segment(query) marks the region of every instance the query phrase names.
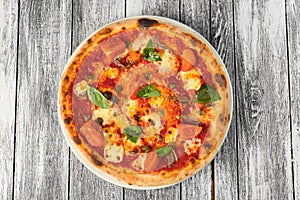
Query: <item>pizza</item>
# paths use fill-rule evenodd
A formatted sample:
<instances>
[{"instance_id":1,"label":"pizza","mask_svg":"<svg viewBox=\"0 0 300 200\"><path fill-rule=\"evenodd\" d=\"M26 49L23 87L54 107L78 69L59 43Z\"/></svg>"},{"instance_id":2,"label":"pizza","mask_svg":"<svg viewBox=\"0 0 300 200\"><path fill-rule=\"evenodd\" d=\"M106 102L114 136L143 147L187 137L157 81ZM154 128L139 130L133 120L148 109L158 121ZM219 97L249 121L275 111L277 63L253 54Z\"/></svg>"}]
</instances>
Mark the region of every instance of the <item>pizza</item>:
<instances>
[{"instance_id":1,"label":"pizza","mask_svg":"<svg viewBox=\"0 0 300 200\"><path fill-rule=\"evenodd\" d=\"M225 136L231 117L231 88L227 73L221 61L211 49L203 40L179 26L169 23L162 18L153 18L134 18L118 21L102 28L87 39L77 50L68 63L62 76L59 88L59 112L67 138L84 154L91 164L117 179L130 185L145 186L153 186L166 185L178 182L196 173L213 159Z\"/></svg>"}]
</instances>

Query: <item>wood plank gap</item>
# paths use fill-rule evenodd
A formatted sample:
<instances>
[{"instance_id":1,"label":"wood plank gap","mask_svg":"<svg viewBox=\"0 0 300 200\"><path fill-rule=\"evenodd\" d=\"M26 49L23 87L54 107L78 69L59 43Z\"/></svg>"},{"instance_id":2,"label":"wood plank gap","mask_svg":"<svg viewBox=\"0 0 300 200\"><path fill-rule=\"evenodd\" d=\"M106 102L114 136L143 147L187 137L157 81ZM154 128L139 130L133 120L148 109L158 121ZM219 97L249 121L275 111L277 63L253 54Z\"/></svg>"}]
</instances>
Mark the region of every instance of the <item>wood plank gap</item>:
<instances>
[{"instance_id":1,"label":"wood plank gap","mask_svg":"<svg viewBox=\"0 0 300 200\"><path fill-rule=\"evenodd\" d=\"M212 200L215 200L216 198L216 194L215 177L216 172L215 174L216 167L215 166L216 162L215 164L215 159L213 159L210 165L211 165L211 195ZM213 40L212 31L212 0L210 0L209 3L209 41L211 45L212 43L212 38Z\"/></svg>"},{"instance_id":2,"label":"wood plank gap","mask_svg":"<svg viewBox=\"0 0 300 200\"><path fill-rule=\"evenodd\" d=\"M293 148L293 133L292 122L291 105L291 95L290 70L290 65L289 52L288 31L287 6L287 0L285 0L285 18L286 36L287 56L288 78L288 83L289 101L289 113L290 129L291 153L291 161L292 159L291 166L292 176L293 194L293 200L295 200L295 187L294 170L294 164L293 159L294 161Z\"/></svg>"},{"instance_id":3,"label":"wood plank gap","mask_svg":"<svg viewBox=\"0 0 300 200\"><path fill-rule=\"evenodd\" d=\"M18 62L19 54L19 36L20 12L20 0L18 0L18 15L17 32L17 36L16 61L16 79L15 83L16 87L15 92L15 108L14 112L15 117L14 122L14 139L13 144L14 142L13 150L14 148L13 157L13 169L12 186L12 197L14 200L15 180L15 169L16 161L15 163L16 147L16 133L17 125L16 127L17 121L17 106L18 96L17 98L18 90L18 70L19 60Z\"/></svg>"},{"instance_id":4,"label":"wood plank gap","mask_svg":"<svg viewBox=\"0 0 300 200\"><path fill-rule=\"evenodd\" d=\"M180 0L179 1L179 6L178 4L179 14L179 19L181 23L182 21L181 6L182 6L181 3L183 2ZM180 200L182 200L182 182L180 182L179 185L179 196Z\"/></svg>"},{"instance_id":5,"label":"wood plank gap","mask_svg":"<svg viewBox=\"0 0 300 200\"><path fill-rule=\"evenodd\" d=\"M233 62L235 70L235 83L234 88L235 86L235 91L237 91L237 75L238 71L236 68L236 50L235 45L236 47L235 34L235 29L236 31L235 22L235 11L234 7L235 3L234 0L232 0L232 4L233 22L233 58ZM237 166L236 164L237 178L237 198L238 200L240 195L239 192L239 170L238 165L239 167L238 150L238 127L237 123L238 117L238 111L236 110L235 115L236 121L235 131L236 135L236 158ZM236 109L237 109L238 104L238 102L237 104L238 99L236 94L235 97L231 97L236 101L234 102L235 108Z\"/></svg>"},{"instance_id":6,"label":"wood plank gap","mask_svg":"<svg viewBox=\"0 0 300 200\"><path fill-rule=\"evenodd\" d=\"M71 185L71 150L69 146L68 151L68 187L67 185L68 200L70 200L71 187L70 183ZM74 13L73 9L74 5L73 7L74 2L75 1L71 0L71 32L70 41L71 39L70 44L70 56L71 56L73 52L72 53L73 47L73 22L74 20L73 11Z\"/></svg>"}]
</instances>

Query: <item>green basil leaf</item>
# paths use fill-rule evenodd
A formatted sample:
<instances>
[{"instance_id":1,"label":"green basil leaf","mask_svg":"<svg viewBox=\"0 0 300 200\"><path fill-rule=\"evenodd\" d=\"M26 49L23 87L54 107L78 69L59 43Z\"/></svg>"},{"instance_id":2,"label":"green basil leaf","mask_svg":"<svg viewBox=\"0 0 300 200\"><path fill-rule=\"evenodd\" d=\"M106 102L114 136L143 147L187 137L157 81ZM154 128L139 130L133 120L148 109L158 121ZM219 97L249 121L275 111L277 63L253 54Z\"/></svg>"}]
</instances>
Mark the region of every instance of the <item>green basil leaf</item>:
<instances>
[{"instance_id":1,"label":"green basil leaf","mask_svg":"<svg viewBox=\"0 0 300 200\"><path fill-rule=\"evenodd\" d=\"M102 93L95 88L90 86L89 85L87 91L88 97L92 103L99 107L106 109L110 108L109 107L109 103L108 101Z\"/></svg>"},{"instance_id":2,"label":"green basil leaf","mask_svg":"<svg viewBox=\"0 0 300 200\"><path fill-rule=\"evenodd\" d=\"M132 142L136 143L138 139L142 132L142 130L139 126L135 125L134 126L130 126L125 128L123 131L128 139Z\"/></svg>"},{"instance_id":3,"label":"green basil leaf","mask_svg":"<svg viewBox=\"0 0 300 200\"><path fill-rule=\"evenodd\" d=\"M171 151L172 151L174 146L174 142L170 142L169 144L163 147L156 149L156 154L157 152L158 157L163 157L169 154L170 152Z\"/></svg>"},{"instance_id":4,"label":"green basil leaf","mask_svg":"<svg viewBox=\"0 0 300 200\"><path fill-rule=\"evenodd\" d=\"M150 39L147 44L147 45L143 51L142 57L146 60L153 62L156 61L160 61L162 60L158 53L154 48L154 45L152 40Z\"/></svg>"},{"instance_id":5,"label":"green basil leaf","mask_svg":"<svg viewBox=\"0 0 300 200\"><path fill-rule=\"evenodd\" d=\"M140 97L144 98L157 97L161 95L160 91L155 88L154 85L150 84L151 85L148 85L144 87L137 92L137 96Z\"/></svg>"},{"instance_id":6,"label":"green basil leaf","mask_svg":"<svg viewBox=\"0 0 300 200\"><path fill-rule=\"evenodd\" d=\"M200 103L208 103L220 100L221 98L219 94L215 88L206 84L205 84L197 91L195 95L195 100L193 101Z\"/></svg>"}]
</instances>

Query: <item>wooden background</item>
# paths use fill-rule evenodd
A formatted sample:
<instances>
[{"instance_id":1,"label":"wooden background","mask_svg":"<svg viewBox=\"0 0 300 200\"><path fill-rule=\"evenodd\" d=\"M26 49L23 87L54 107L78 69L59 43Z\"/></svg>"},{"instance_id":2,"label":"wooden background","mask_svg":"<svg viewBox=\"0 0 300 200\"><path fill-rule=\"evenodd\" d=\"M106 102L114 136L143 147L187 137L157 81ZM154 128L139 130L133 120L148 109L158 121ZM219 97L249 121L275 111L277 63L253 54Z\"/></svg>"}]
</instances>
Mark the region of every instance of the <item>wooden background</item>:
<instances>
[{"instance_id":1,"label":"wooden background","mask_svg":"<svg viewBox=\"0 0 300 200\"><path fill-rule=\"evenodd\" d=\"M0 199L136 199L255 199L300 199L300 21L300 1L296 0L191 0L157 0L153 1L127 0L49 0L45 1L33 0L0 0L0 181ZM137 191L123 188L106 182L89 172L72 153L63 138L57 115L57 98L58 84L63 68L71 54L83 39L100 27L117 19L141 14L156 15L172 18L192 27L209 40L222 57L229 72L234 90L234 108L232 124L227 137L220 151L213 162L193 177L175 186L163 189L146 191Z\"/></svg>"}]
</instances>

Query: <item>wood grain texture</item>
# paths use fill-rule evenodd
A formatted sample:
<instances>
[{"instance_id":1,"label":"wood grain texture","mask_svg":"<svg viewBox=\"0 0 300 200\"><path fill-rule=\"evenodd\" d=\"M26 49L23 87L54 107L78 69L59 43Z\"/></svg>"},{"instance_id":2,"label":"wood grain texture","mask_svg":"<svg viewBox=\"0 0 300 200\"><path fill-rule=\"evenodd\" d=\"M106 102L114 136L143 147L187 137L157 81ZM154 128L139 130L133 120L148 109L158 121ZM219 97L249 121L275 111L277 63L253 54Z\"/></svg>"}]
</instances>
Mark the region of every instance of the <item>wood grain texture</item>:
<instances>
[{"instance_id":1,"label":"wood grain texture","mask_svg":"<svg viewBox=\"0 0 300 200\"><path fill-rule=\"evenodd\" d=\"M17 52L18 6L17 0L14 0L9 2L4 1L0 1L0 92L1 90L0 99L0 112L1 116L0 121L0 130L1 128L0 136L0 199L6 200L7 199L12 199L13 191L13 180L14 146L15 118L15 105L16 83Z\"/></svg>"},{"instance_id":2,"label":"wood grain texture","mask_svg":"<svg viewBox=\"0 0 300 200\"><path fill-rule=\"evenodd\" d=\"M236 29L235 34L236 63L237 69L236 89L238 108L237 119L238 147L239 199L293 199L293 189L291 167L291 152L290 129L288 75L285 16L285 6L284 1L279 0L269 1L252 1L236 0L234 8L235 25Z\"/></svg>"},{"instance_id":3,"label":"wood grain texture","mask_svg":"<svg viewBox=\"0 0 300 200\"><path fill-rule=\"evenodd\" d=\"M180 5L181 15L181 22L189 26L198 32L210 42L210 2L208 1L186 0L182 0ZM212 188L213 184L212 183L212 164L210 164L192 177L183 182L182 183L182 199L186 200L199 199L212 199L214 195Z\"/></svg>"},{"instance_id":4,"label":"wood grain texture","mask_svg":"<svg viewBox=\"0 0 300 200\"><path fill-rule=\"evenodd\" d=\"M294 199L300 199L300 109L299 111L300 105L300 26L299 22L300 16L300 2L296 0L287 0L287 23L288 39L288 43L290 78L290 88L291 112L291 116L292 138L293 156L294 184Z\"/></svg>"},{"instance_id":5,"label":"wood grain texture","mask_svg":"<svg viewBox=\"0 0 300 200\"><path fill-rule=\"evenodd\" d=\"M143 1L139 0L127 0L126 5L126 16L143 15L154 15L166 17L177 20L179 20L179 1L177 0L173 1L169 0L168 1L160 0L150 1L152 0L147 0ZM180 184L170 187L161 189L145 191L141 191L135 190L125 189L125 193L124 196L126 200L130 199L134 200L138 198L141 199L170 199L175 200L180 199Z\"/></svg>"},{"instance_id":6,"label":"wood grain texture","mask_svg":"<svg viewBox=\"0 0 300 200\"><path fill-rule=\"evenodd\" d=\"M212 44L217 51L221 57L228 71L231 81L233 88L233 96L234 104L232 120L230 128L223 144L220 150L215 159L216 165L215 171L215 175L216 199L238 199L237 164L237 150L236 146L237 142L236 129L236 109L235 98L236 94L235 89L235 71L236 71L234 63L234 39L233 20L233 4L231 0L213 0L211 5L212 9Z\"/></svg>"},{"instance_id":7,"label":"wood grain texture","mask_svg":"<svg viewBox=\"0 0 300 200\"><path fill-rule=\"evenodd\" d=\"M17 98L16 145L14 199L58 199L67 198L68 194L68 147L65 143L62 135L58 120L57 107L57 90L62 68L61 64L65 63L70 53L70 37L71 19L69 7L71 6L70 1L49 1L45 2L39 1L21 1L20 5L18 63L18 79L17 88L18 94Z\"/></svg>"},{"instance_id":8,"label":"wood grain texture","mask_svg":"<svg viewBox=\"0 0 300 200\"><path fill-rule=\"evenodd\" d=\"M103 1L94 0L90 1L82 1L73 1L73 34L72 51L74 51L79 44L88 36L95 31L104 25L117 19L125 17L125 1L119 1L115 0ZM91 172L85 167L81 163L76 157L73 153L71 153L70 168L70 190L69 199L98 199L123 199L123 189L120 187L113 184L107 182L103 180Z\"/></svg>"}]
</instances>

